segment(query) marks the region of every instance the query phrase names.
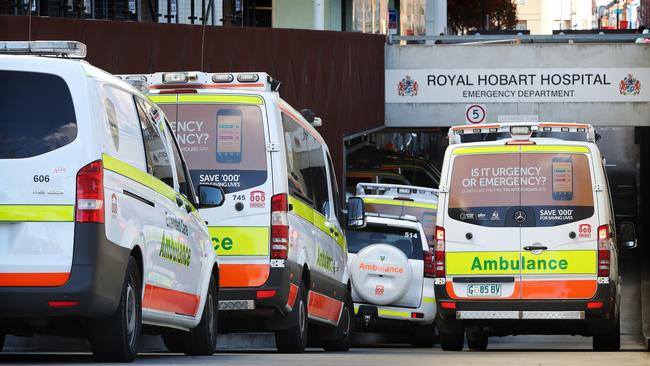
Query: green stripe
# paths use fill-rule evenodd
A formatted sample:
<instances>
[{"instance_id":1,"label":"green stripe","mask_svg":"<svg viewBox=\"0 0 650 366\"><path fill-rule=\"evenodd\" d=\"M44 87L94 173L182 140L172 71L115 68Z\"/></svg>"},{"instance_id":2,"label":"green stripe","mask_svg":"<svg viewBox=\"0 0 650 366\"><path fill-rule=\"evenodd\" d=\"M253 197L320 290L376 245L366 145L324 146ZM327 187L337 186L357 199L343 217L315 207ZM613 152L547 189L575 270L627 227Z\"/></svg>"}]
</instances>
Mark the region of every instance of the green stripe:
<instances>
[{"instance_id":1,"label":"green stripe","mask_svg":"<svg viewBox=\"0 0 650 366\"><path fill-rule=\"evenodd\" d=\"M171 200L172 202L176 202L176 197L181 195L176 193L174 189L155 177L127 163L121 161L107 154L103 154L103 165L106 170L109 170L124 176L145 186L157 192Z\"/></svg>"},{"instance_id":2,"label":"green stripe","mask_svg":"<svg viewBox=\"0 0 650 366\"><path fill-rule=\"evenodd\" d=\"M426 303L434 303L436 302L435 298L428 297L424 297L423 300Z\"/></svg>"},{"instance_id":3,"label":"green stripe","mask_svg":"<svg viewBox=\"0 0 650 366\"><path fill-rule=\"evenodd\" d=\"M437 204L425 203L400 200L381 199L375 198L363 198L363 201L369 204L380 204L398 206L410 207L423 208L428 209L437 210Z\"/></svg>"},{"instance_id":4,"label":"green stripe","mask_svg":"<svg viewBox=\"0 0 650 366\"><path fill-rule=\"evenodd\" d=\"M75 209L73 205L0 205L0 222L73 222Z\"/></svg>"},{"instance_id":5,"label":"green stripe","mask_svg":"<svg viewBox=\"0 0 650 366\"><path fill-rule=\"evenodd\" d=\"M151 101L157 104L161 104L168 103L166 104L173 103L177 103L177 95L165 95L151 94L148 96Z\"/></svg>"},{"instance_id":6,"label":"green stripe","mask_svg":"<svg viewBox=\"0 0 650 366\"><path fill-rule=\"evenodd\" d=\"M406 318L410 318L411 316L410 312L398 311L382 309L378 309L378 315L390 316L397 317Z\"/></svg>"},{"instance_id":7,"label":"green stripe","mask_svg":"<svg viewBox=\"0 0 650 366\"><path fill-rule=\"evenodd\" d=\"M331 236L330 228L326 224L327 218L299 199L289 195L288 198L288 202L292 207L291 212L311 223L327 235ZM347 254L347 247L344 235L336 228L333 229L340 234L336 238L337 243Z\"/></svg>"},{"instance_id":8,"label":"green stripe","mask_svg":"<svg viewBox=\"0 0 650 366\"><path fill-rule=\"evenodd\" d=\"M257 96L235 95L221 95L199 94L183 94L178 96L178 103L230 103L234 104L257 105L263 105L264 101L261 97Z\"/></svg>"}]
</instances>

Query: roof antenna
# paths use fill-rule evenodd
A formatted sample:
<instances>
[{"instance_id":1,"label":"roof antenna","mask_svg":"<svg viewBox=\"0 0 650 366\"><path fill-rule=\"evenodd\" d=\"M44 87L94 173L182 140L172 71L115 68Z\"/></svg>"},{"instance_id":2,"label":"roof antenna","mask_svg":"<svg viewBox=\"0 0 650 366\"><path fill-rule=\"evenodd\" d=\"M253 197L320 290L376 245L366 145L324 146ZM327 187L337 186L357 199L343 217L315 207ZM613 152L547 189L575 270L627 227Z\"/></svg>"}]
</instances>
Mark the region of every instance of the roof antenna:
<instances>
[{"instance_id":1,"label":"roof antenna","mask_svg":"<svg viewBox=\"0 0 650 366\"><path fill-rule=\"evenodd\" d=\"M201 66L200 71L205 71L204 68L204 56L205 38L205 34L207 22L207 17L210 13L213 4L213 0L209 0L208 6L203 17L202 31L201 46Z\"/></svg>"},{"instance_id":2,"label":"roof antenna","mask_svg":"<svg viewBox=\"0 0 650 366\"><path fill-rule=\"evenodd\" d=\"M31 43L31 24L32 6L32 2L35 0L30 0L28 6L28 41L30 45ZM31 44L30 47L31 49Z\"/></svg>"}]
</instances>

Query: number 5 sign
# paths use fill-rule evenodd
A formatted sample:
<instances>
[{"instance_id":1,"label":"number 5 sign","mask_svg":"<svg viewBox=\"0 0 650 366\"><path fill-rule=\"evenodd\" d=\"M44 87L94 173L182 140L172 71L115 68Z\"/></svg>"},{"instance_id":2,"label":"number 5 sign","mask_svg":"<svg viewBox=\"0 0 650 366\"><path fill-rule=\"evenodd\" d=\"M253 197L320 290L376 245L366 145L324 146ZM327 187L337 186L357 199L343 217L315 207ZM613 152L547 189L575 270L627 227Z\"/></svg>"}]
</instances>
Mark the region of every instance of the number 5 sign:
<instances>
[{"instance_id":1,"label":"number 5 sign","mask_svg":"<svg viewBox=\"0 0 650 366\"><path fill-rule=\"evenodd\" d=\"M486 113L485 105L473 104L471 105L467 105L465 114L466 124L479 124L485 121Z\"/></svg>"}]
</instances>

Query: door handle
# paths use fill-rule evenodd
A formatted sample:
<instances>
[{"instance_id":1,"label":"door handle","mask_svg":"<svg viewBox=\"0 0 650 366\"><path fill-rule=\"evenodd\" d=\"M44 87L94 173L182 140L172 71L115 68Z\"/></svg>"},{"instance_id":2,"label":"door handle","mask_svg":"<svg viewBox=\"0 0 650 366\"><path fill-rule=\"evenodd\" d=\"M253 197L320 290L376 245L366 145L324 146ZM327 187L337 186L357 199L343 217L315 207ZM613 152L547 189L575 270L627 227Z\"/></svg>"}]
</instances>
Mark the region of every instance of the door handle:
<instances>
[{"instance_id":1,"label":"door handle","mask_svg":"<svg viewBox=\"0 0 650 366\"><path fill-rule=\"evenodd\" d=\"M527 251L535 251L539 250L543 251L548 249L548 247L544 246L525 246L523 249Z\"/></svg>"}]
</instances>

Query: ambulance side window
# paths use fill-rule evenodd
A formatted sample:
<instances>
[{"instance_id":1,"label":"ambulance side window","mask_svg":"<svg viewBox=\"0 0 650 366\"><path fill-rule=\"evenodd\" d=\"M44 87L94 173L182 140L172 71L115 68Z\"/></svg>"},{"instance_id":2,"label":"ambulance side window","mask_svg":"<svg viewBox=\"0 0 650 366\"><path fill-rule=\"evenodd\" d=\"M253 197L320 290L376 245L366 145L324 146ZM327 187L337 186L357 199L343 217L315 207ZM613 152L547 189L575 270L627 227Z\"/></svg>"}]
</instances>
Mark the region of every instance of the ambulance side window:
<instances>
[{"instance_id":1,"label":"ambulance side window","mask_svg":"<svg viewBox=\"0 0 650 366\"><path fill-rule=\"evenodd\" d=\"M327 158L330 175L330 184L332 191L333 206L334 214L337 218L339 220L339 224L342 222L341 219L340 199L337 181L334 168L329 154L327 154Z\"/></svg>"},{"instance_id":2,"label":"ambulance side window","mask_svg":"<svg viewBox=\"0 0 650 366\"><path fill-rule=\"evenodd\" d=\"M170 159L165 144L162 139L154 118L159 113L155 108L151 107L148 103L138 99L137 104L144 143L147 166L147 172L159 179L172 188L174 187L174 183Z\"/></svg>"},{"instance_id":3,"label":"ambulance side window","mask_svg":"<svg viewBox=\"0 0 650 366\"><path fill-rule=\"evenodd\" d=\"M178 146L173 136L170 144L174 156L174 160L176 169L177 178L179 185L179 189L180 193L184 195L193 202L193 199L187 179L185 167L179 151Z\"/></svg>"},{"instance_id":4,"label":"ambulance side window","mask_svg":"<svg viewBox=\"0 0 650 366\"><path fill-rule=\"evenodd\" d=\"M314 207L318 212L327 217L329 216L329 210L330 202L328 186L327 182L328 182L326 171L325 153L323 147L316 139L309 135L309 156L311 180L313 185L314 201Z\"/></svg>"},{"instance_id":5,"label":"ambulance side window","mask_svg":"<svg viewBox=\"0 0 650 366\"><path fill-rule=\"evenodd\" d=\"M314 199L312 190L311 177L309 169L310 167L307 133L303 127L286 114L282 113L282 121L284 134L286 153L287 174L288 178L289 194L299 197L308 203L313 204Z\"/></svg>"}]
</instances>

